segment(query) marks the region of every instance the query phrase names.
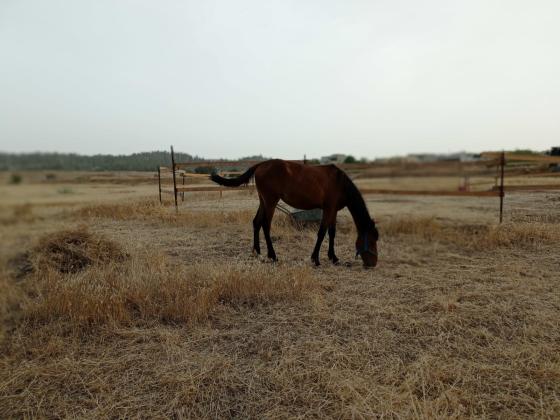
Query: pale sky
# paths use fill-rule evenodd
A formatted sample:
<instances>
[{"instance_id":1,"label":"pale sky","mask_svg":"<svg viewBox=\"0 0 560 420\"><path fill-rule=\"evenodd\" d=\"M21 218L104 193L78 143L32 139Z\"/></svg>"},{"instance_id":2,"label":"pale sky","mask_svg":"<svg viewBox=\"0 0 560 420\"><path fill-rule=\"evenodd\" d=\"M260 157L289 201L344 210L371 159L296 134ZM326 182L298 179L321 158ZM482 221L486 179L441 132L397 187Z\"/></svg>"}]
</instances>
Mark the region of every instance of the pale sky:
<instances>
[{"instance_id":1,"label":"pale sky","mask_svg":"<svg viewBox=\"0 0 560 420\"><path fill-rule=\"evenodd\" d=\"M178 150L211 158L259 154L283 158L315 157L338 152L371 158L418 152L476 151L527 148L543 150L560 143L560 0L468 0L274 1L252 0L221 1L123 0L0 0L0 151L48 151L115 154L167 149L171 143Z\"/></svg>"}]
</instances>

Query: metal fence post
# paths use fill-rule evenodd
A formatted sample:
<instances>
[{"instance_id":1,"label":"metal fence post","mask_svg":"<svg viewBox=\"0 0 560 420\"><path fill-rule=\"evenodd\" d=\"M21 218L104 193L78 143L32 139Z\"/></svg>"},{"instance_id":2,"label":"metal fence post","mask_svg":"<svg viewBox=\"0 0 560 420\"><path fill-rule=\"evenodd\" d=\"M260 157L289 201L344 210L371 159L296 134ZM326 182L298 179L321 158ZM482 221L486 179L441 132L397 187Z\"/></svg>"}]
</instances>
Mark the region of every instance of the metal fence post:
<instances>
[{"instance_id":1,"label":"metal fence post","mask_svg":"<svg viewBox=\"0 0 560 420\"><path fill-rule=\"evenodd\" d=\"M159 198L160 204L162 203L161 188L161 178L160 167L158 166L157 170L158 176L158 180Z\"/></svg>"},{"instance_id":2,"label":"metal fence post","mask_svg":"<svg viewBox=\"0 0 560 420\"><path fill-rule=\"evenodd\" d=\"M173 146L171 146L171 150L172 170L173 180L174 196L174 200L176 212L178 213L177 189L176 180L176 172L174 154Z\"/></svg>"},{"instance_id":3,"label":"metal fence post","mask_svg":"<svg viewBox=\"0 0 560 420\"><path fill-rule=\"evenodd\" d=\"M499 223L501 224L503 220L503 208L505 192L504 187L504 178L505 156L505 152L502 152L500 159L500 186L499 190L500 194L499 193L500 199L500 206Z\"/></svg>"}]
</instances>

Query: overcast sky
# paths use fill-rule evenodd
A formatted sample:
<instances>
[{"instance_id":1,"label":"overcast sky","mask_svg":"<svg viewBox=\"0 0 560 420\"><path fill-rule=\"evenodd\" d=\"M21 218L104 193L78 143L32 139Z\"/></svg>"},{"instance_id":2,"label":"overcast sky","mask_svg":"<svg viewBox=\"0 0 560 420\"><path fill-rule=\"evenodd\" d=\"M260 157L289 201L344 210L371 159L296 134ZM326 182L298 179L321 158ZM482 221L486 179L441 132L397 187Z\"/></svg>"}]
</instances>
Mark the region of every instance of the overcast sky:
<instances>
[{"instance_id":1,"label":"overcast sky","mask_svg":"<svg viewBox=\"0 0 560 420\"><path fill-rule=\"evenodd\" d=\"M545 149L560 144L560 0L461 0L280 1L90 0L0 0L0 151L53 151L86 153L124 153L167 149L171 143L179 150L211 158L260 154L291 159L340 152L371 158L416 152L474 151L521 148Z\"/></svg>"}]
</instances>

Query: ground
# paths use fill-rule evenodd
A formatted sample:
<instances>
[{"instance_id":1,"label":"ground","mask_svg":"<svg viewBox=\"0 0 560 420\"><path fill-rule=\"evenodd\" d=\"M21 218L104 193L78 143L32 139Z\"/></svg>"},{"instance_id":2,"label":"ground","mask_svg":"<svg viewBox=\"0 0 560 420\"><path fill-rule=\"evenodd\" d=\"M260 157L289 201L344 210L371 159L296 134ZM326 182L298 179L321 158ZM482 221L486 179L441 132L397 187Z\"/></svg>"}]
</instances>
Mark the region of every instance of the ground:
<instances>
[{"instance_id":1,"label":"ground","mask_svg":"<svg viewBox=\"0 0 560 420\"><path fill-rule=\"evenodd\" d=\"M555 191L507 194L504 225L498 226L498 199L470 197L366 196L366 202L381 231L379 267L366 271L354 257L355 230L347 211L339 213L336 249L342 265L332 266L326 256L326 242L321 253L321 266L314 269L309 258L316 238L314 229L295 229L284 216L277 215L272 232L279 263L252 256L252 219L258 202L254 192L187 193L176 215L172 206L157 203L157 189L150 174L57 174L46 179L42 173L30 173L20 185L0 185L0 276L0 417L47 417L310 418L443 417L556 418L560 416L560 292L558 287L560 242L560 194ZM359 185L399 188L448 188L459 183L454 178L438 177L423 179L359 179Z\"/></svg>"}]
</instances>

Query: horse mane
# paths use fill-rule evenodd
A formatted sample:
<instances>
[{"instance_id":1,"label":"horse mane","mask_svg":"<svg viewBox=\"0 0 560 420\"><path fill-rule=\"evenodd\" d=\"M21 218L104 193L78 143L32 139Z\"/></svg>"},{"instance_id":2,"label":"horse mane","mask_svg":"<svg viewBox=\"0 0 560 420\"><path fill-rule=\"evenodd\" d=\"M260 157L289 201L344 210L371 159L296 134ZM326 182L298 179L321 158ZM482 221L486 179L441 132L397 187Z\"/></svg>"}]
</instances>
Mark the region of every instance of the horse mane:
<instances>
[{"instance_id":1,"label":"horse mane","mask_svg":"<svg viewBox=\"0 0 560 420\"><path fill-rule=\"evenodd\" d=\"M343 188L346 199L346 204L353 218L359 232L365 232L371 228L375 228L375 224L372 220L362 195L354 183L345 172L339 169Z\"/></svg>"}]
</instances>

